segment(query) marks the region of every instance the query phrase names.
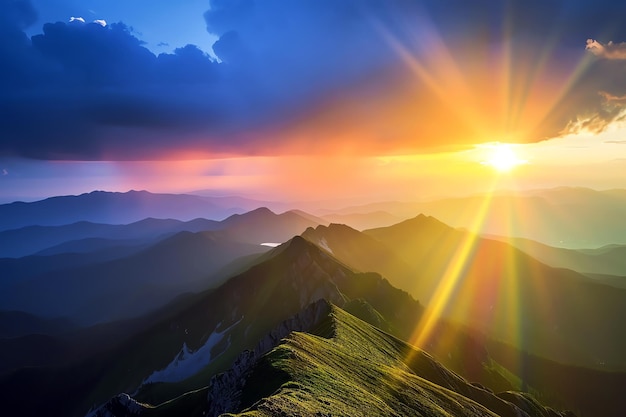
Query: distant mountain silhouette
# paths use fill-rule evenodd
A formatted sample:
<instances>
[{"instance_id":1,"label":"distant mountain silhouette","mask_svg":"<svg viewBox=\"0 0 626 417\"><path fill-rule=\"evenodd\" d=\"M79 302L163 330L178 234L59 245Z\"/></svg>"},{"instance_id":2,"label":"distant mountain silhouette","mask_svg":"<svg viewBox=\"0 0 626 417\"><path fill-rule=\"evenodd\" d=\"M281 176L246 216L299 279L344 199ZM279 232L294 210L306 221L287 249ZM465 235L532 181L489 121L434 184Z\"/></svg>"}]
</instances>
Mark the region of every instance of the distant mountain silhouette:
<instances>
[{"instance_id":1,"label":"distant mountain silhouette","mask_svg":"<svg viewBox=\"0 0 626 417\"><path fill-rule=\"evenodd\" d=\"M549 246L529 239L500 237L491 237L492 239L507 242L540 261L554 267L571 269L590 276L595 274L612 275L618 277L626 277L626 245L608 245L600 248L592 249L583 249L575 250ZM626 285L626 279L623 279L624 285Z\"/></svg>"},{"instance_id":2,"label":"distant mountain silhouette","mask_svg":"<svg viewBox=\"0 0 626 417\"><path fill-rule=\"evenodd\" d=\"M384 211L403 219L414 217L417 212L432 216L454 227L469 228L476 233L528 238L553 246L573 248L583 248L596 247L616 243L626 244L626 223L623 219L626 208L626 190L613 190L599 191L583 188L560 187L553 189L522 192L497 192L492 195L480 195L419 202L383 202L349 207L339 210L330 210L320 211L321 215L351 214ZM480 229L473 229L476 225L480 225Z\"/></svg>"},{"instance_id":3,"label":"distant mountain silhouette","mask_svg":"<svg viewBox=\"0 0 626 417\"><path fill-rule=\"evenodd\" d=\"M62 226L29 226L12 230L0 231L0 257L21 257L34 254L46 255L73 252L84 253L107 248L125 246L132 251L131 246L146 246L179 232L185 231L192 232L223 230L228 229L232 237L238 241L256 244L267 242L283 242L309 227L327 223L325 221L302 211L290 211L280 214L276 214L266 208L262 207L243 214L234 214L221 221L199 218L184 222L179 220L148 218L125 225L98 224L84 221ZM85 239L101 239L98 241L85 241Z\"/></svg>"},{"instance_id":4,"label":"distant mountain silhouette","mask_svg":"<svg viewBox=\"0 0 626 417\"><path fill-rule=\"evenodd\" d=\"M372 211L374 212L362 213L340 213L323 215L323 218L331 223L341 224L345 224L355 229L360 230L368 229L378 227L386 227L404 220L402 217L396 216L384 211Z\"/></svg>"},{"instance_id":5,"label":"distant mountain silhouette","mask_svg":"<svg viewBox=\"0 0 626 417\"><path fill-rule=\"evenodd\" d=\"M26 203L18 202L0 205L0 230L7 230L36 225L43 226L54 226L70 224L82 221L111 224L127 224L151 217L165 219L191 220L197 218L204 218L220 220L232 214L246 211L236 207L225 207L219 204L221 200L213 200L212 198L181 194L155 194L145 191L130 191L125 193L98 191L94 191L89 193L73 196L52 197L44 200Z\"/></svg>"},{"instance_id":6,"label":"distant mountain silhouette","mask_svg":"<svg viewBox=\"0 0 626 417\"><path fill-rule=\"evenodd\" d=\"M68 241L47 248L35 253L37 257L66 254L78 254L85 255L99 253L104 258L115 259L131 255L150 245L147 240L133 239L109 239L95 237Z\"/></svg>"},{"instance_id":7,"label":"distant mountain silhouette","mask_svg":"<svg viewBox=\"0 0 626 417\"><path fill-rule=\"evenodd\" d=\"M70 317L84 324L123 318L143 314L165 303L183 292L203 290L215 286L228 277L217 273L239 257L260 253L269 250L259 244L266 242L282 242L317 224L293 211L278 215L263 207L244 214L232 216L220 222L199 219L188 222L149 219L126 226L113 226L84 224L59 227L74 230L95 229L120 235L139 237L184 227L195 228L209 227L216 230L196 233L182 232L166 238L146 248L130 247L130 254L123 256L124 249L117 249L114 253L111 248L80 254L63 253L49 256L33 256L16 259L0 259L0 272L5 278L0 284L0 306L5 309L21 310L48 317ZM58 228L48 228L52 233Z\"/></svg>"}]
</instances>

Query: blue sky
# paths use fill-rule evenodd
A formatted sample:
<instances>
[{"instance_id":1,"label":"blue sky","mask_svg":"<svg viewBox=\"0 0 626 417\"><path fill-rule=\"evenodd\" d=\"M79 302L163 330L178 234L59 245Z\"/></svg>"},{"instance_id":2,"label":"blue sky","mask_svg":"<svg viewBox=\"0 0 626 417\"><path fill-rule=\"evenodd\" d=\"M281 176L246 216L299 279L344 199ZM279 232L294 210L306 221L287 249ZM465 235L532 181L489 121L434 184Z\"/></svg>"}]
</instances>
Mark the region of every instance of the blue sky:
<instances>
[{"instance_id":1,"label":"blue sky","mask_svg":"<svg viewBox=\"0 0 626 417\"><path fill-rule=\"evenodd\" d=\"M150 50L157 54L165 52L170 53L176 48L183 47L188 44L194 44L204 51L212 54L212 45L218 37L208 33L203 15L208 9L210 3L206 0L188 0L177 2L166 0L59 0L55 1L47 0L33 0L32 4L38 13L37 21L26 31L30 35L40 34L44 23L57 21L68 22L71 17L81 17L89 22L100 18L110 23L125 22L133 28L133 32L141 39Z\"/></svg>"}]
</instances>

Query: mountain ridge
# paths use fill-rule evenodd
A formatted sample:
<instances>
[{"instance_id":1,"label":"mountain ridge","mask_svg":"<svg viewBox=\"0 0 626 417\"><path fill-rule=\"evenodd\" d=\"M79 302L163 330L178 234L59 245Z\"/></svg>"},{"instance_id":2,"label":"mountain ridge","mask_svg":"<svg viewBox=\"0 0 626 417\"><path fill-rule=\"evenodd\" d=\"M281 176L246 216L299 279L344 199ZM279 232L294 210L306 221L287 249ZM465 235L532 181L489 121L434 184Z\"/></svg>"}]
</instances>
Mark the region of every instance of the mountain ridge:
<instances>
[{"instance_id":1,"label":"mountain ridge","mask_svg":"<svg viewBox=\"0 0 626 417\"><path fill-rule=\"evenodd\" d=\"M572 412L560 412L544 407L527 395L512 393L495 394L469 383L444 367L428 354L351 315L328 301L322 299L311 304L292 317L284 321L261 340L254 349L242 352L229 370L212 378L196 413L209 416L229 416L240 415L271 416L321 415L386 415L393 410L403 415L429 411L428 415L489 416L514 417L547 417L574 416ZM138 402L125 394L120 394L87 415L87 417L121 417L127 413L139 416L148 415L168 415L167 406L152 406ZM381 381L393 380L403 388L381 386ZM379 366L399 368L396 372L378 370ZM321 379L320 369L332 376ZM348 395L352 386L360 388L352 395ZM376 381L376 392L370 387L372 380ZM355 352L368 352L366 358ZM159 408L166 408L162 414L158 413ZM386 392L387 388L393 395L385 396ZM178 401L183 402L187 398L179 397ZM361 374L372 375L364 379ZM402 389L403 395L395 391Z\"/></svg>"},{"instance_id":2,"label":"mountain ridge","mask_svg":"<svg viewBox=\"0 0 626 417\"><path fill-rule=\"evenodd\" d=\"M98 223L117 224L125 224L138 221L148 217L161 218L177 218L181 220L191 220L195 218L208 218L222 219L234 213L242 212L246 210L230 207L223 207L219 205L219 200L187 194L162 194L152 193L144 190L140 191L131 190L127 192L94 191L78 195L59 196L33 202L16 202L0 205L0 230L15 229L21 227L33 225L57 225L70 224L79 221L89 221Z\"/></svg>"}]
</instances>

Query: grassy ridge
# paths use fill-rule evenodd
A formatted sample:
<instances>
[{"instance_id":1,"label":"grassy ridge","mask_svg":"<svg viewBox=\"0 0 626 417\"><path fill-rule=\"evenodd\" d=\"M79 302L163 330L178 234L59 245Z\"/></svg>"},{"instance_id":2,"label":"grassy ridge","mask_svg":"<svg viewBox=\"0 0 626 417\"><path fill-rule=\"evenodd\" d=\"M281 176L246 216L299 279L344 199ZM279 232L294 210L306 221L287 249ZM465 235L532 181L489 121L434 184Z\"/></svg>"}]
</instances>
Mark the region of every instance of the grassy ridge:
<instances>
[{"instance_id":1,"label":"grassy ridge","mask_svg":"<svg viewBox=\"0 0 626 417\"><path fill-rule=\"evenodd\" d=\"M295 416L299 415L368 416L378 415L397 416L415 415L428 416L516 416L519 410L510 403L488 391L470 384L438 363L429 355L335 307L328 318L333 324L322 326L325 331L314 334L295 332L263 358L248 381L242 393L244 410L238 416ZM557 416L562 415L539 405L524 394L506 394L533 412L529 416Z\"/></svg>"}]
</instances>

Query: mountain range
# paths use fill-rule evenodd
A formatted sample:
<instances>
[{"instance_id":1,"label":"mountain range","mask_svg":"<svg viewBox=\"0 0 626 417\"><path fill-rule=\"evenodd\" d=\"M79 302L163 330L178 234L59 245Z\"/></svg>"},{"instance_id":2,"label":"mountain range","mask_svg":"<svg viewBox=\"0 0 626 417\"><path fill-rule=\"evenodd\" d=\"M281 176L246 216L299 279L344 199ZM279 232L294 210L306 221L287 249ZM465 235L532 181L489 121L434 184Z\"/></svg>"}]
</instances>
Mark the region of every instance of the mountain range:
<instances>
[{"instance_id":1,"label":"mountain range","mask_svg":"<svg viewBox=\"0 0 626 417\"><path fill-rule=\"evenodd\" d=\"M506 242L518 248L538 260L551 266L572 269L603 281L602 276L622 278L626 275L626 245L613 244L591 249L569 249L549 246L529 239L501 237L495 236L490 238ZM626 279L613 279L606 282L622 288L626 283Z\"/></svg>"},{"instance_id":2,"label":"mountain range","mask_svg":"<svg viewBox=\"0 0 626 417\"><path fill-rule=\"evenodd\" d=\"M388 226L366 229L369 217L355 217L363 231L297 210L277 214L264 207L218 220L150 219L124 225L83 222L50 226L17 228L0 233L13 240L4 247L32 238L28 256L0 259L0 402L11 415L108 416L147 415L383 415L620 416L626 405L619 392L626 382L625 340L619 327L626 312L626 291L618 287L620 245L574 251L508 236L481 236L421 214Z\"/></svg>"},{"instance_id":3,"label":"mountain range","mask_svg":"<svg viewBox=\"0 0 626 417\"><path fill-rule=\"evenodd\" d=\"M559 188L519 192L500 191L489 194L411 202L382 202L336 209L319 210L314 212L320 216L355 215L364 215L383 212L401 219L408 219L419 213L432 216L455 228L464 228L476 233L512 237L519 237L538 241L546 245L576 249L585 248L594 248L611 244L626 244L626 224L621 220L626 210L626 191L621 189L600 191L585 188L559 187ZM378 224L377 226L387 226L390 224Z\"/></svg>"},{"instance_id":4,"label":"mountain range","mask_svg":"<svg viewBox=\"0 0 626 417\"><path fill-rule=\"evenodd\" d=\"M368 374L386 369L391 372L389 363L395 363L403 376L396 383L407 383L419 392L418 387L424 388L416 378L425 378L433 391L427 397L447 393L451 386L443 384L450 374L448 367L478 383L474 386L458 378L454 391L466 399L456 397L442 409L453 414L458 401L481 404L488 409L495 406L514 409L511 404L531 410L536 409L538 403L526 394L503 394L497 397L486 388L510 391L519 382L487 352L482 334L442 320L436 328L442 340L455 340L446 346L436 341L423 348L437 352L437 361L423 353L418 354L428 362L413 365L400 361L398 349L421 352L395 338L410 338L424 312L423 307L405 292L394 288L378 274L354 272L336 260L326 251L301 238L296 238L262 256L263 260L216 289L173 304L153 325L92 358L62 367L42 367L19 370L2 377L3 404L23 410L23 415L35 415L48 409L54 415L83 415L91 406L93 415L130 415L127 408L120 409L120 404L156 404L146 415L180 415L182 409L208 412L210 393L217 382L210 383L211 377L227 370L246 349L259 352L256 359L278 347L282 336L298 337L288 325L281 325L281 321L301 311L313 301L325 299L377 326L375 339L370 328L358 338L354 336L335 340L337 351L325 358L325 350L319 352L311 367L325 366L334 369L337 361L362 348L364 358L369 358L378 349L376 360L387 364L387 368L373 362L374 370L367 369L363 362L352 363L345 359L356 372ZM392 402L389 407L403 407L408 403L421 409L432 404L423 397L407 396L404 401ZM248 386L246 398L266 398L265 383ZM317 387L303 371L292 376L306 392ZM611 416L612 407L622 407L618 400L605 404L595 404L586 413L602 410ZM44 394L24 405L24 396L28 386ZM318 412L340 412L336 405L340 395ZM434 368L446 378L433 381L424 376ZM574 397L554 401L581 410ZM345 381L349 376L329 373L324 379ZM329 387L329 399L341 393L332 391L344 387L344 383ZM75 401L68 401L58 390L74 392ZM524 376L527 391L536 375L530 373ZM363 332L363 324L350 323L354 332ZM254 381L266 374L262 366L261 374L238 382ZM597 371L602 382L617 374L608 374ZM396 349L388 351L380 341L380 337ZM544 388L542 392L559 393L559 387ZM132 393L132 397L114 394L125 391ZM374 346L362 343L361 338L369 339ZM362 381L355 378L354 387L361 387ZM489 397L480 403L474 395ZM250 406L258 402L254 400L241 403ZM343 314L333 306L335 316ZM568 367L575 377L577 368ZM55 381L56 388L45 381ZM228 409L236 413L244 409ZM395 391L390 388L390 400Z\"/></svg>"},{"instance_id":5,"label":"mountain range","mask_svg":"<svg viewBox=\"0 0 626 417\"><path fill-rule=\"evenodd\" d=\"M84 221L95 223L124 224L135 222L148 218L191 220L196 218L223 219L233 214L249 211L251 206L257 207L260 205L241 198L233 199L226 197L207 197L183 194L156 194L145 191L131 191L123 193L117 192L95 191L75 196L59 196L33 202L16 202L0 205L0 231L36 225L43 226L64 225ZM235 205L248 203L248 207L243 207Z\"/></svg>"},{"instance_id":6,"label":"mountain range","mask_svg":"<svg viewBox=\"0 0 626 417\"><path fill-rule=\"evenodd\" d=\"M420 215L414 218L386 228L373 229L359 232L344 225L319 226L315 229L309 229L302 235L331 253L344 263L360 271L377 270L394 285L407 291L426 305L441 304L438 314L477 328L500 340L513 344L524 350L563 362L593 367L608 366L614 369L626 369L626 359L622 353L626 347L626 339L622 338L618 323L614 318L626 315L626 291L601 284L580 273L543 264L520 250L504 242L486 239L465 231L454 229L431 217Z\"/></svg>"},{"instance_id":7,"label":"mountain range","mask_svg":"<svg viewBox=\"0 0 626 417\"><path fill-rule=\"evenodd\" d=\"M5 277L0 284L0 304L6 310L19 310L50 318L63 317L89 324L140 315L164 304L179 294L213 287L227 277L220 271L238 258L267 251L268 247L260 246L265 242L282 242L312 225L317 225L311 216L305 217L294 212L288 212L278 215L265 208L260 208L241 215L236 214L220 222L198 220L190 222L148 220L126 226L80 225L83 232L96 230L103 234L113 232L144 239L140 245L112 253L111 248L95 247L93 252L31 256L14 259L0 259L0 273ZM68 228L75 232L77 224L62 226L37 229L41 236L56 236L59 240ZM210 230L202 232L173 231L187 227L197 230L203 225ZM152 245L148 237L151 233L153 238Z\"/></svg>"}]
</instances>

